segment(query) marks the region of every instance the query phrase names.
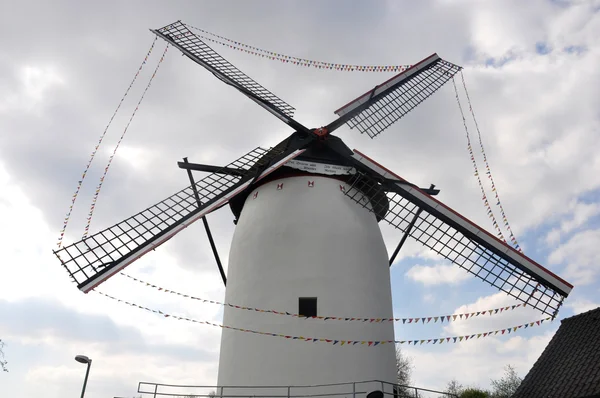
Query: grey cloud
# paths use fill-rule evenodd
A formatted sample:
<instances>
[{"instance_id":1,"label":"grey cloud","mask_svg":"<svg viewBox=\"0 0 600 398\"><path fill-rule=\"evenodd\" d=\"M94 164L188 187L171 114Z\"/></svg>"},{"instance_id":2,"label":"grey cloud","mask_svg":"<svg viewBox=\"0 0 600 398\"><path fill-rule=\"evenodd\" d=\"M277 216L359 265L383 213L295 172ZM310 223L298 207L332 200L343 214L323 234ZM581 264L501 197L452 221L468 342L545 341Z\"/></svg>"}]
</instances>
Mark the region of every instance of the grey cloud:
<instances>
[{"instance_id":1,"label":"grey cloud","mask_svg":"<svg viewBox=\"0 0 600 398\"><path fill-rule=\"evenodd\" d=\"M396 34L385 9L357 1L352 8L345 2L330 2L323 7L302 2L283 3L270 1L250 4L237 2L199 5L189 2L179 3L177 9L155 9L156 3L139 2L86 5L68 2L36 5L38 12L28 18L28 24L36 28L22 31L17 42L9 42L0 66L13 92L20 89L14 85L16 67L54 64L66 81L65 85L49 88L42 104L41 116L36 118L26 113L3 115L0 130L7 132L0 139L0 153L9 171L43 212L49 224L59 228L80 175L98 138L146 51L153 36L148 30L185 16L188 23L275 50L284 42L300 56L360 63L376 58L391 64L414 62L430 53L434 47L444 49L433 33L451 29L442 12L432 14L432 26L419 36L419 46L413 38ZM256 146L272 146L288 133L289 129L247 99L171 49L128 132L122 145L147 149L155 154L148 170L134 171L118 153L113 162L96 207L93 231L110 225L170 195L187 183L186 175L174 165L181 157L214 156L220 164L229 162ZM357 75L337 77L331 72L318 73L249 59L245 54L232 54L215 47L251 76L297 107L301 121L320 120L325 124L332 119L334 109L381 81L383 75ZM438 125L419 125L437 105L429 104L427 110L418 109L401 123L397 140L388 138L389 147L423 145L435 155L428 132L442 131L446 118L440 116ZM159 39L153 54L114 122L103 144L104 151L111 150L122 131L164 45ZM176 256L185 267L192 268L191 262L213 262L201 235L188 232L170 243ZM87 214L92 194L108 156L101 149L95 159L77 203L70 231L78 233ZM225 243L232 230L231 217L218 215L215 219L225 222L212 227L225 235L217 240ZM400 23L414 23L408 13L425 14L427 7L410 5ZM20 18L4 18L0 26L6 33L19 28ZM23 15L30 5L20 3L12 5L13 15ZM326 87L327 95L310 98L305 94L321 87ZM371 40L383 30L388 30L386 42ZM445 52L451 60L459 49L453 45ZM327 47L315 44L324 36L331 37ZM345 130L339 133L351 141L356 133ZM435 147L440 148L449 137L441 135ZM343 59L350 51L357 55L351 59ZM371 34L363 34L367 25Z\"/></svg>"},{"instance_id":2,"label":"grey cloud","mask_svg":"<svg viewBox=\"0 0 600 398\"><path fill-rule=\"evenodd\" d=\"M83 346L93 343L100 343L106 352L133 353L138 355L143 354L163 357L178 361L198 361L207 362L216 360L216 355L212 352L179 344L164 344L148 343L136 328L118 325L108 315L101 315L83 314L68 308L56 301L35 298L23 300L12 303L0 299L0 315L3 325L0 329L8 335L33 338L53 337L65 342L79 343Z\"/></svg>"}]
</instances>

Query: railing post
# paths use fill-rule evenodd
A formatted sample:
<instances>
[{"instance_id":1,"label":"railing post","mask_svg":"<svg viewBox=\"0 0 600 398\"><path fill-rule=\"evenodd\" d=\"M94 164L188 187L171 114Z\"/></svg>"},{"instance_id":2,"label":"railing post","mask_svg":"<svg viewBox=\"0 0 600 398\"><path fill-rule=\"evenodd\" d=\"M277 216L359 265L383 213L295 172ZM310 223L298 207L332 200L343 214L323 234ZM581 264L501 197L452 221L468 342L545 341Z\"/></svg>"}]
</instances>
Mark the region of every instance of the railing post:
<instances>
[{"instance_id":1,"label":"railing post","mask_svg":"<svg viewBox=\"0 0 600 398\"><path fill-rule=\"evenodd\" d=\"M287 389L287 398L290 398L291 390L291 386L288 386Z\"/></svg>"},{"instance_id":2,"label":"railing post","mask_svg":"<svg viewBox=\"0 0 600 398\"><path fill-rule=\"evenodd\" d=\"M351 383L353 384L353 398L356 398L356 382Z\"/></svg>"},{"instance_id":3,"label":"railing post","mask_svg":"<svg viewBox=\"0 0 600 398\"><path fill-rule=\"evenodd\" d=\"M223 391L224 387L222 385L220 388L220 398L223 398Z\"/></svg>"},{"instance_id":4,"label":"railing post","mask_svg":"<svg viewBox=\"0 0 600 398\"><path fill-rule=\"evenodd\" d=\"M384 398L385 398L385 390L384 383L383 381L379 382L381 383L381 390L384 395Z\"/></svg>"},{"instance_id":5,"label":"railing post","mask_svg":"<svg viewBox=\"0 0 600 398\"><path fill-rule=\"evenodd\" d=\"M157 391L158 387L158 384L155 384L154 398L156 398Z\"/></svg>"},{"instance_id":6,"label":"railing post","mask_svg":"<svg viewBox=\"0 0 600 398\"><path fill-rule=\"evenodd\" d=\"M415 392L415 398L418 398L419 397L417 388L416 387L414 388Z\"/></svg>"}]
</instances>

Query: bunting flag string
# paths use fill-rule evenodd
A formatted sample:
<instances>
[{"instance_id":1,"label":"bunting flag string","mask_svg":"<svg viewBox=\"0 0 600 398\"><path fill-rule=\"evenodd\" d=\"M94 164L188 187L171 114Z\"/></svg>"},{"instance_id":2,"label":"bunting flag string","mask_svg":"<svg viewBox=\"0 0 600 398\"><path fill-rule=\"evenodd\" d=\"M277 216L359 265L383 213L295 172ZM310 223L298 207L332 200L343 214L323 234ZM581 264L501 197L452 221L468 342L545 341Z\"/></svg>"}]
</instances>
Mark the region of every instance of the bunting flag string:
<instances>
[{"instance_id":1,"label":"bunting flag string","mask_svg":"<svg viewBox=\"0 0 600 398\"><path fill-rule=\"evenodd\" d=\"M454 78L452 80L455 92L457 102L460 112L464 126L467 140L467 148L469 152L470 158L472 162L474 170L474 175L477 179L478 184L481 191L483 203L487 210L487 214L489 218L491 218L494 229L495 227L497 237L506 243L506 240L498 223L492 209L490 205L482 183L481 178L479 174L479 170L474 156L467 125L463 110L460 101L458 92Z\"/></svg>"},{"instance_id":2,"label":"bunting flag string","mask_svg":"<svg viewBox=\"0 0 600 398\"><path fill-rule=\"evenodd\" d=\"M120 145L124 138L126 133L142 102L156 75L164 59L169 47L168 43L154 71L137 104L114 149L112 153L96 188L95 191L87 218L87 221L82 238L85 239L88 235L97 200L103 184L113 160Z\"/></svg>"},{"instance_id":3,"label":"bunting flag string","mask_svg":"<svg viewBox=\"0 0 600 398\"><path fill-rule=\"evenodd\" d=\"M509 233L509 238L516 249L520 252L522 252L522 250L518 243L510 226L503 207L501 203L497 188L496 187L487 158L482 141L481 135L468 92L462 70L460 73L470 112L472 116L477 132L481 151L486 168L486 174L490 181L492 189L495 195L495 199L496 205L500 210L504 226Z\"/></svg>"},{"instance_id":4,"label":"bunting flag string","mask_svg":"<svg viewBox=\"0 0 600 398\"><path fill-rule=\"evenodd\" d=\"M308 319L345 321L350 322L380 323L389 322L401 322L404 324L430 323L430 321L443 323L444 321L449 322L459 320L466 320L483 315L494 315L518 308L526 306L525 302L513 305L486 310L467 313L462 313L447 315L406 318L376 318L354 317L322 316L316 316L308 317L284 311L278 311L270 309L265 309L249 307L200 298L164 288L142 280L120 271L120 274L146 286L151 287L165 293L171 294L207 303L225 306L237 309L265 313Z\"/></svg>"},{"instance_id":5,"label":"bunting flag string","mask_svg":"<svg viewBox=\"0 0 600 398\"><path fill-rule=\"evenodd\" d=\"M263 49L232 40L227 38L207 31L188 24L186 24L187 27L210 36L218 38L214 39L197 33L197 36L208 41L233 49L264 58L272 60L278 60L284 63L290 63L298 66L313 67L319 69L326 69L342 71L379 72L401 72L409 68L412 65L361 65L333 63L306 59L287 55Z\"/></svg>"},{"instance_id":6,"label":"bunting flag string","mask_svg":"<svg viewBox=\"0 0 600 398\"><path fill-rule=\"evenodd\" d=\"M259 331L241 328L205 321L198 320L186 317L170 314L159 310L153 309L120 299L102 292L96 291L99 294L120 303L160 315L166 318L170 318L227 329L248 333L308 342L324 342L329 344L342 346L365 345L371 347L387 344L414 344L412 345L432 344L455 343L498 335L513 334L519 329L526 329L530 327L538 326L542 325L544 321L552 321L552 317L548 317L543 319L503 329L469 335L412 340L383 340L379 341L359 340L346 340L327 338L319 338L289 335Z\"/></svg>"},{"instance_id":7,"label":"bunting flag string","mask_svg":"<svg viewBox=\"0 0 600 398\"><path fill-rule=\"evenodd\" d=\"M102 143L111 124L128 94L134 84L152 52L158 37L155 37L143 61L136 72L133 79L121 99L99 139L82 174L72 197L71 203L64 219L63 226L59 234L57 246L60 250L66 230L69 221L77 198L82 186L83 182L99 148Z\"/></svg>"}]
</instances>

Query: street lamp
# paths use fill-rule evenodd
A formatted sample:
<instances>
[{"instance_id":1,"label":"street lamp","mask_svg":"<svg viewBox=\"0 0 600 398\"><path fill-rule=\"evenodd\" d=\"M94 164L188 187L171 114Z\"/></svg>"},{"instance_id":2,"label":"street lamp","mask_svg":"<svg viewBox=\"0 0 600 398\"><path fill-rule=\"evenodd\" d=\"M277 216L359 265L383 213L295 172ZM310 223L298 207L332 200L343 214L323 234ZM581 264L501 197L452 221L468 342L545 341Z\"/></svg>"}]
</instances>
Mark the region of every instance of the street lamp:
<instances>
[{"instance_id":1,"label":"street lamp","mask_svg":"<svg viewBox=\"0 0 600 398\"><path fill-rule=\"evenodd\" d=\"M84 398L84 395L88 378L89 373L92 361L91 359L86 356L82 355L77 355L75 358L76 361L83 364L87 364L87 368L85 377L82 390L81 397L82 398Z\"/></svg>"}]
</instances>

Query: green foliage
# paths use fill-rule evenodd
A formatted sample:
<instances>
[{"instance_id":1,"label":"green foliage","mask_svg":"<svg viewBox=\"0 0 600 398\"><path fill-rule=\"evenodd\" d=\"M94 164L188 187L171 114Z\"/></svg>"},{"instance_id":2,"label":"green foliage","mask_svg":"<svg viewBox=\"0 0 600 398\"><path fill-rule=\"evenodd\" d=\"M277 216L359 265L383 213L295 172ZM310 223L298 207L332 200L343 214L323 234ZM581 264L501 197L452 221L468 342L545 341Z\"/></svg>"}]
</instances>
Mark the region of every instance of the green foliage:
<instances>
[{"instance_id":1,"label":"green foliage","mask_svg":"<svg viewBox=\"0 0 600 398\"><path fill-rule=\"evenodd\" d=\"M460 395L464 389L463 385L456 380L457 379L452 379L452 380L448 382L445 391L446 393L453 394L457 396L461 396Z\"/></svg>"},{"instance_id":2,"label":"green foliage","mask_svg":"<svg viewBox=\"0 0 600 398\"><path fill-rule=\"evenodd\" d=\"M5 344L0 338L0 369L5 372L8 372L8 368L6 366L8 362L5 359L5 358L3 349Z\"/></svg>"},{"instance_id":3,"label":"green foliage","mask_svg":"<svg viewBox=\"0 0 600 398\"><path fill-rule=\"evenodd\" d=\"M503 377L498 380L491 380L492 390L491 398L510 398L516 391L522 382L522 378L518 376L515 369L510 365L505 366L505 372Z\"/></svg>"},{"instance_id":4,"label":"green foliage","mask_svg":"<svg viewBox=\"0 0 600 398\"><path fill-rule=\"evenodd\" d=\"M445 392L459 396L459 398L511 398L523 380L518 375L515 370L510 364L505 367L505 372L503 377L497 380L491 380L492 390L491 392L474 387L465 388L461 383L454 379L448 382Z\"/></svg>"},{"instance_id":5,"label":"green foliage","mask_svg":"<svg viewBox=\"0 0 600 398\"><path fill-rule=\"evenodd\" d=\"M396 366L397 384L402 385L410 385L411 383L412 370L413 370L412 358L406 357L401 350L400 346L396 346Z\"/></svg>"},{"instance_id":6,"label":"green foliage","mask_svg":"<svg viewBox=\"0 0 600 398\"><path fill-rule=\"evenodd\" d=\"M413 368L412 359L404 355L399 345L396 348L396 383L399 385L397 389L397 394L401 396L404 395L409 395L414 396L414 391L402 386L407 386L411 385L411 377Z\"/></svg>"},{"instance_id":7,"label":"green foliage","mask_svg":"<svg viewBox=\"0 0 600 398\"><path fill-rule=\"evenodd\" d=\"M468 388L463 390L459 396L459 398L490 398L490 394L487 391L476 388Z\"/></svg>"}]
</instances>

